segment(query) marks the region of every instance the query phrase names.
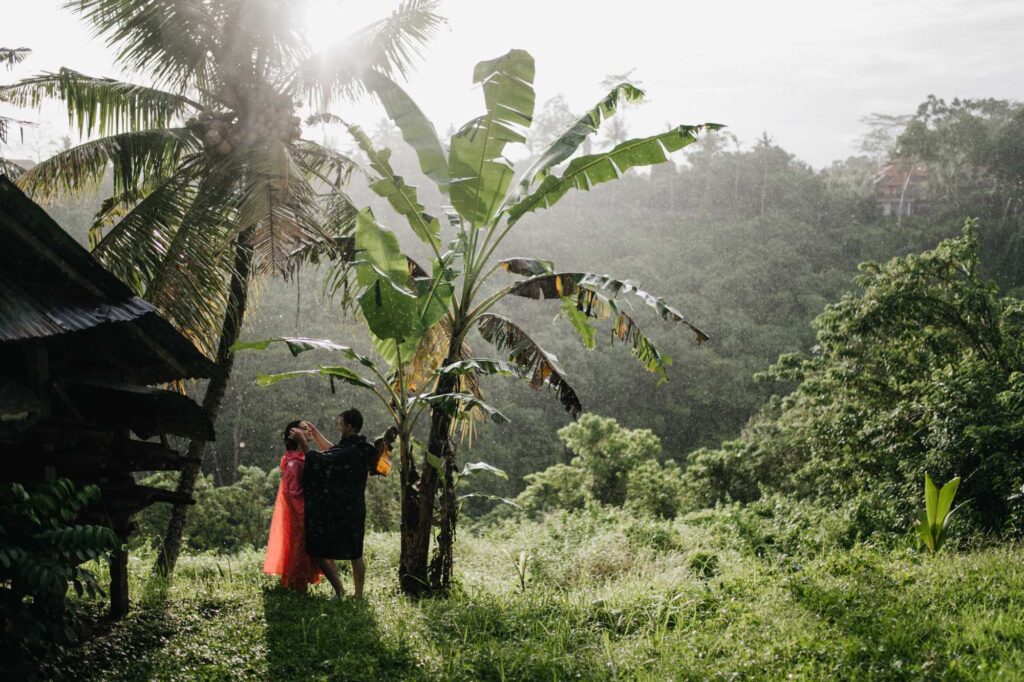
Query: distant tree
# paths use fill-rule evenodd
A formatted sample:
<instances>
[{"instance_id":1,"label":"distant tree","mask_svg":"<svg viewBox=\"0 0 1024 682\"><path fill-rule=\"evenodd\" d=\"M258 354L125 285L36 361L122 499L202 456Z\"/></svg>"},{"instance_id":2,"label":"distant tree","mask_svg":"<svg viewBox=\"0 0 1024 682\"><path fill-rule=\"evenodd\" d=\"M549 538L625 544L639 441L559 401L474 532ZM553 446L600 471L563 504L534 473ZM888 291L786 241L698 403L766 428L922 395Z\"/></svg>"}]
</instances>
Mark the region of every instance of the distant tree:
<instances>
[{"instance_id":1,"label":"distant tree","mask_svg":"<svg viewBox=\"0 0 1024 682\"><path fill-rule=\"evenodd\" d=\"M649 429L630 430L622 428L614 419L588 414L582 416L578 421L562 428L559 433L567 448L577 456L580 468L586 472L593 498L599 502L615 506L622 506L626 500L629 473L645 460L657 460L661 453L661 442Z\"/></svg>"},{"instance_id":2,"label":"distant tree","mask_svg":"<svg viewBox=\"0 0 1024 682\"><path fill-rule=\"evenodd\" d=\"M569 127L579 117L573 114L564 96L559 94L547 101L535 116L527 141L527 146L532 154L538 154L545 149Z\"/></svg>"},{"instance_id":3,"label":"distant tree","mask_svg":"<svg viewBox=\"0 0 1024 682\"><path fill-rule=\"evenodd\" d=\"M895 148L898 136L912 118L910 115L897 115L873 113L868 116L860 118L860 122L868 128L859 141L859 148L878 163L882 163L890 159Z\"/></svg>"},{"instance_id":4,"label":"distant tree","mask_svg":"<svg viewBox=\"0 0 1024 682\"><path fill-rule=\"evenodd\" d=\"M14 48L8 48L0 47L0 63L9 70L26 59L31 52L29 48L24 47ZM21 130L22 138L24 137L24 128L33 125L28 122L0 115L0 145L7 144L11 128L16 126ZM12 161L5 158L0 152L0 174L4 174L14 178L21 174L25 170ZM0 102L6 100L0 93Z\"/></svg>"}]
</instances>

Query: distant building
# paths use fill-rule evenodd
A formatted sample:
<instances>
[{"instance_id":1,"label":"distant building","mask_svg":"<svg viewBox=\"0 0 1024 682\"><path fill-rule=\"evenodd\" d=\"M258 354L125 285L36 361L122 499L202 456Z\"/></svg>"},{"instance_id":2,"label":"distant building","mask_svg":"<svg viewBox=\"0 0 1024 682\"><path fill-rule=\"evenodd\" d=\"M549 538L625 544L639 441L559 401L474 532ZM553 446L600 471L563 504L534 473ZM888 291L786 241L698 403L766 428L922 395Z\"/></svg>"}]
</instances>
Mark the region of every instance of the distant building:
<instances>
[{"instance_id":1,"label":"distant building","mask_svg":"<svg viewBox=\"0 0 1024 682\"><path fill-rule=\"evenodd\" d=\"M876 202L884 216L909 216L927 213L929 174L922 165L896 160L884 166L876 175L874 181L874 190Z\"/></svg>"}]
</instances>

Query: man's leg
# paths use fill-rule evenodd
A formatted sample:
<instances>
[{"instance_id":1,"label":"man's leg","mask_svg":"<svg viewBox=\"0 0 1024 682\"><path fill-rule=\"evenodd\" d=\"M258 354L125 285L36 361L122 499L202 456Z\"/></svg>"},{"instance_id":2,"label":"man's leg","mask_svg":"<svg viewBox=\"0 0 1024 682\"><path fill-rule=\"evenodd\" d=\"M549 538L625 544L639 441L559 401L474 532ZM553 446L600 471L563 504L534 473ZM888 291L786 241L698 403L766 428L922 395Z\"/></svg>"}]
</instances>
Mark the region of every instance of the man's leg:
<instances>
[{"instance_id":1,"label":"man's leg","mask_svg":"<svg viewBox=\"0 0 1024 682\"><path fill-rule=\"evenodd\" d=\"M354 597L359 598L362 596L366 570L364 558L360 557L360 558L351 560L352 569L354 581Z\"/></svg>"},{"instance_id":2,"label":"man's leg","mask_svg":"<svg viewBox=\"0 0 1024 682\"><path fill-rule=\"evenodd\" d=\"M345 592L339 577L336 566L333 560L324 558L314 558L317 564L335 591L337 596L343 596Z\"/></svg>"}]
</instances>

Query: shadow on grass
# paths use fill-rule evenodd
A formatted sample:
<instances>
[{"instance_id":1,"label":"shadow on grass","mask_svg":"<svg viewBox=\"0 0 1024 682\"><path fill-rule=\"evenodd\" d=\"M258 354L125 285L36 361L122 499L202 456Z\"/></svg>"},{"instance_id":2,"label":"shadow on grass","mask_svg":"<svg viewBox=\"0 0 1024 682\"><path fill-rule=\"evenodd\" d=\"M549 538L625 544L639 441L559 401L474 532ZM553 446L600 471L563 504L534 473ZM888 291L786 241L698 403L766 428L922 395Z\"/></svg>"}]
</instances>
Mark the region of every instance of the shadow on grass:
<instances>
[{"instance_id":1,"label":"shadow on grass","mask_svg":"<svg viewBox=\"0 0 1024 682\"><path fill-rule=\"evenodd\" d=\"M394 679L421 679L425 676L407 642L389 643L382 638L373 609L366 601L346 598L340 601L324 594L302 596L280 587L264 590L263 600L266 632L268 673L271 680L301 680L323 678L351 681Z\"/></svg>"},{"instance_id":2,"label":"shadow on grass","mask_svg":"<svg viewBox=\"0 0 1024 682\"><path fill-rule=\"evenodd\" d=\"M107 680L134 680L151 679L153 652L163 647L175 633L176 626L168 610L170 581L164 578L150 577L127 617L112 622L107 616L98 617L89 625L81 643L40 670L47 680L86 680L100 678Z\"/></svg>"},{"instance_id":3,"label":"shadow on grass","mask_svg":"<svg viewBox=\"0 0 1024 682\"><path fill-rule=\"evenodd\" d=\"M796 602L825 622L835 627L845 642L845 664L870 676L887 677L915 676L924 672L917 667L929 658L944 657L939 623L928 615L928 609L921 609L912 596L910 584L877 559L851 552L835 558L813 573L791 579L789 585Z\"/></svg>"}]
</instances>

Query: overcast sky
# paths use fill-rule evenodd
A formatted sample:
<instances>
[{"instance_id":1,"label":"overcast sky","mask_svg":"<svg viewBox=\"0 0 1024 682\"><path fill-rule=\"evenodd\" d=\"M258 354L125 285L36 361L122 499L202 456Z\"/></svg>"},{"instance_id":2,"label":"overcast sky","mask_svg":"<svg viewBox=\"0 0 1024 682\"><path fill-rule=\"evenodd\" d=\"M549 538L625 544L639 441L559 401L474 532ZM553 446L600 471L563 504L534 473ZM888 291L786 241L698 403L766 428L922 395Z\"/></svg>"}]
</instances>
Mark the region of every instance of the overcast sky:
<instances>
[{"instance_id":1,"label":"overcast sky","mask_svg":"<svg viewBox=\"0 0 1024 682\"><path fill-rule=\"evenodd\" d=\"M1020 0L805 0L691 2L636 0L612 5L591 0L446 0L441 6L450 26L426 49L424 61L407 87L442 132L480 113L483 98L470 85L473 64L515 48L527 49L536 57L538 104L561 92L575 111L583 111L602 95L598 84L606 74L633 71L649 93L650 102L626 115L631 134L661 132L667 123L722 122L748 146L765 130L782 146L818 168L854 152L863 128L859 119L871 113L910 113L927 95L1024 99L1024 1ZM0 0L0 46L29 46L35 51L26 63L0 77L11 80L66 65L91 75L120 75L112 64L111 53L75 15L61 9L62 0ZM351 0L344 3L318 2L308 21L311 41L320 47L389 12L397 3L390 0ZM13 155L31 158L53 152L49 142L67 133L66 122L55 109L29 114L43 123ZM348 117L370 126L381 113L366 104L347 110Z\"/></svg>"}]
</instances>

